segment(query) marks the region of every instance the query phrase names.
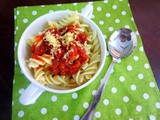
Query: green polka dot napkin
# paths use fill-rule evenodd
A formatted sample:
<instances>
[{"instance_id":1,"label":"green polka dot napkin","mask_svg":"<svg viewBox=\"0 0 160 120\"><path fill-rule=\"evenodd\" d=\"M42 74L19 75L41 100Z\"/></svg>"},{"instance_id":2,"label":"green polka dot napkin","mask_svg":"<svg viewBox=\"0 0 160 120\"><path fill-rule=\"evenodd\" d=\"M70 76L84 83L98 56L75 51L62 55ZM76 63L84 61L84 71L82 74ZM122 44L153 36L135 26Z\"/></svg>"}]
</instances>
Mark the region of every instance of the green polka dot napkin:
<instances>
[{"instance_id":1,"label":"green polka dot napkin","mask_svg":"<svg viewBox=\"0 0 160 120\"><path fill-rule=\"evenodd\" d=\"M134 53L129 57L118 61L113 70L106 88L101 100L97 108L94 116L94 120L156 120L160 120L160 94L159 92L149 64L143 48L142 42L137 30L134 20L132 16L131 10L127 0L104 0L106 1L92 2L88 2L91 4L93 4L94 8L92 19L99 27L102 31L107 42L112 33L116 30L123 27L129 28L133 30L137 33L138 41L138 45ZM106 57L106 61L102 71L96 79L88 86L76 92L68 94L57 94L48 92L44 92L37 100L34 104L26 106L20 105L19 99L20 95L24 92L25 89L30 83L23 74L18 64L17 55L17 48L19 40L23 32L30 23L40 16L47 13L52 12L59 10L67 10L67 9L80 12L83 7L88 3L74 3L72 4L43 5L39 6L27 7L19 7L15 9L15 14L14 16L15 22L15 73L13 83L12 119L15 120L79 120L81 116L85 113L97 89L111 62L111 57L109 56Z\"/></svg>"}]
</instances>

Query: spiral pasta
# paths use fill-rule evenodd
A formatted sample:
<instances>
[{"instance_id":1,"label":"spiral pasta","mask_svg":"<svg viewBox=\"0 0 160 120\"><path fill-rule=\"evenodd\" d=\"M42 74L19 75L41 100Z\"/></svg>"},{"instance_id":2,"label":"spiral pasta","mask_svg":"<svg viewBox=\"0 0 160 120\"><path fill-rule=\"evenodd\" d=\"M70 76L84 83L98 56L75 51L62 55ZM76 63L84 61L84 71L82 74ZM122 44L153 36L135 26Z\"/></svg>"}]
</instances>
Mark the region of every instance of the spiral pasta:
<instances>
[{"instance_id":1,"label":"spiral pasta","mask_svg":"<svg viewBox=\"0 0 160 120\"><path fill-rule=\"evenodd\" d=\"M27 60L27 65L30 70L33 70L35 79L37 81L44 85L49 86L55 85L67 87L72 88L79 86L83 84L90 79L91 79L98 69L101 57L101 52L100 45L97 33L96 31L92 31L89 25L83 22L82 21L79 16L75 13L74 13L62 19L57 21L49 21L48 24L51 27L43 32L38 34L38 36L30 38L27 43L32 47L32 51L33 51L38 50L33 54L36 54L36 55L32 55L32 57ZM76 63L77 59L82 60L78 58L81 56L72 52L75 50L75 46L76 46L83 51L84 51L87 56L85 63L80 67L79 68L78 72L75 73L71 75L64 75L65 71L63 68L66 66L57 63L61 60L57 58L60 53L65 52L60 49L60 45L65 45L65 46L72 44L72 47L65 53L62 54L64 55L63 59L68 60L69 60L69 64L75 64L75 66L73 65L74 70L76 65L77 67L82 61L80 63ZM57 69L55 69L57 65L61 66ZM76 42L78 37L79 37L80 41ZM86 37L88 41L83 41ZM40 49L44 47L46 47L42 50ZM54 74L56 73L63 73L61 74ZM37 55L37 52L38 51L39 54ZM61 30L58 32L56 31ZM45 50L45 55L44 53Z\"/></svg>"},{"instance_id":2,"label":"spiral pasta","mask_svg":"<svg viewBox=\"0 0 160 120\"><path fill-rule=\"evenodd\" d=\"M78 73L73 75L72 77L73 77L78 85L81 85L82 84L84 80L84 76L82 75L81 74L79 70Z\"/></svg>"},{"instance_id":3,"label":"spiral pasta","mask_svg":"<svg viewBox=\"0 0 160 120\"><path fill-rule=\"evenodd\" d=\"M50 74L47 73L44 75L47 85L58 85L62 84L66 85L67 84L67 80L69 80L69 76L58 76L60 75L52 76L54 75L50 73Z\"/></svg>"},{"instance_id":4,"label":"spiral pasta","mask_svg":"<svg viewBox=\"0 0 160 120\"><path fill-rule=\"evenodd\" d=\"M83 73L82 74L87 80L91 78L93 75L94 74L95 74L98 68L98 64L100 61L100 56L97 52L96 54L93 54L90 59L90 62Z\"/></svg>"},{"instance_id":5,"label":"spiral pasta","mask_svg":"<svg viewBox=\"0 0 160 120\"><path fill-rule=\"evenodd\" d=\"M87 44L85 48L87 56L88 55L91 53L91 48L93 47L92 44Z\"/></svg>"},{"instance_id":6,"label":"spiral pasta","mask_svg":"<svg viewBox=\"0 0 160 120\"><path fill-rule=\"evenodd\" d=\"M49 65L53 63L51 61L52 59L51 60L52 56L50 55L45 54L41 56L37 56L37 58L30 58L28 62L28 67L31 68L36 68L40 65L42 65L42 66L46 64L50 64Z\"/></svg>"},{"instance_id":7,"label":"spiral pasta","mask_svg":"<svg viewBox=\"0 0 160 120\"><path fill-rule=\"evenodd\" d=\"M49 26L54 27L59 29L67 26L71 24L72 24L78 20L79 20L79 16L75 13L73 14L71 14L66 17L62 19L57 22L53 21L55 22L48 21L50 22L48 22Z\"/></svg>"},{"instance_id":8,"label":"spiral pasta","mask_svg":"<svg viewBox=\"0 0 160 120\"><path fill-rule=\"evenodd\" d=\"M41 83L42 84L46 84L44 76L45 72L44 73L43 67L38 68L34 69L34 74L35 80Z\"/></svg>"}]
</instances>

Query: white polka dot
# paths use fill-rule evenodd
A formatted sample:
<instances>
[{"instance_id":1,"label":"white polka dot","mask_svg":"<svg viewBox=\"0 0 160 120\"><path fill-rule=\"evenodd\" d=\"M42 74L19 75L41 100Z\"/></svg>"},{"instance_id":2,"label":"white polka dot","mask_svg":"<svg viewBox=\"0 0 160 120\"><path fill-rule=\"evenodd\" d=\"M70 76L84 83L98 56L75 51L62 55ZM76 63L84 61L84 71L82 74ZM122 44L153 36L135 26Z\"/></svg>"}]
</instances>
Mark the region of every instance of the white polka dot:
<instances>
[{"instance_id":1,"label":"white polka dot","mask_svg":"<svg viewBox=\"0 0 160 120\"><path fill-rule=\"evenodd\" d=\"M18 46L17 45L17 42L14 42L14 47Z\"/></svg>"},{"instance_id":2,"label":"white polka dot","mask_svg":"<svg viewBox=\"0 0 160 120\"><path fill-rule=\"evenodd\" d=\"M131 27L128 25L124 25L126 26L124 27L129 29Z\"/></svg>"},{"instance_id":3,"label":"white polka dot","mask_svg":"<svg viewBox=\"0 0 160 120\"><path fill-rule=\"evenodd\" d=\"M35 15L33 16L37 15L37 11L32 11L32 15Z\"/></svg>"},{"instance_id":4,"label":"white polka dot","mask_svg":"<svg viewBox=\"0 0 160 120\"><path fill-rule=\"evenodd\" d=\"M131 21L134 21L134 19L135 18L131 17Z\"/></svg>"},{"instance_id":5,"label":"white polka dot","mask_svg":"<svg viewBox=\"0 0 160 120\"><path fill-rule=\"evenodd\" d=\"M78 3L73 3L74 6L77 6Z\"/></svg>"},{"instance_id":6,"label":"white polka dot","mask_svg":"<svg viewBox=\"0 0 160 120\"><path fill-rule=\"evenodd\" d=\"M92 93L92 95L95 95L97 91L98 90L93 90Z\"/></svg>"},{"instance_id":7,"label":"white polka dot","mask_svg":"<svg viewBox=\"0 0 160 120\"><path fill-rule=\"evenodd\" d=\"M54 94L51 98L52 101L55 102L57 101L57 96L55 95Z\"/></svg>"},{"instance_id":8,"label":"white polka dot","mask_svg":"<svg viewBox=\"0 0 160 120\"><path fill-rule=\"evenodd\" d=\"M97 11L101 11L101 7L97 7Z\"/></svg>"},{"instance_id":9,"label":"white polka dot","mask_svg":"<svg viewBox=\"0 0 160 120\"><path fill-rule=\"evenodd\" d=\"M12 106L14 106L14 102L12 100Z\"/></svg>"},{"instance_id":10,"label":"white polka dot","mask_svg":"<svg viewBox=\"0 0 160 120\"><path fill-rule=\"evenodd\" d=\"M28 8L28 6L25 6L25 8Z\"/></svg>"},{"instance_id":11,"label":"white polka dot","mask_svg":"<svg viewBox=\"0 0 160 120\"><path fill-rule=\"evenodd\" d=\"M108 0L104 0L104 3L108 3Z\"/></svg>"},{"instance_id":12,"label":"white polka dot","mask_svg":"<svg viewBox=\"0 0 160 120\"><path fill-rule=\"evenodd\" d=\"M104 99L103 102L103 104L107 106L109 104L109 100L108 99Z\"/></svg>"},{"instance_id":13,"label":"white polka dot","mask_svg":"<svg viewBox=\"0 0 160 120\"><path fill-rule=\"evenodd\" d=\"M66 11L70 11L70 9L66 9Z\"/></svg>"},{"instance_id":14,"label":"white polka dot","mask_svg":"<svg viewBox=\"0 0 160 120\"><path fill-rule=\"evenodd\" d=\"M113 27L109 27L109 31L113 31Z\"/></svg>"},{"instance_id":15,"label":"white polka dot","mask_svg":"<svg viewBox=\"0 0 160 120\"><path fill-rule=\"evenodd\" d=\"M73 93L72 96L73 99L75 99L79 96L78 95L77 93Z\"/></svg>"},{"instance_id":16,"label":"white polka dot","mask_svg":"<svg viewBox=\"0 0 160 120\"><path fill-rule=\"evenodd\" d=\"M22 75L23 73L22 69L21 71L20 71Z\"/></svg>"},{"instance_id":17,"label":"white polka dot","mask_svg":"<svg viewBox=\"0 0 160 120\"><path fill-rule=\"evenodd\" d=\"M117 9L117 6L115 5L112 6L113 9Z\"/></svg>"},{"instance_id":18,"label":"white polka dot","mask_svg":"<svg viewBox=\"0 0 160 120\"><path fill-rule=\"evenodd\" d=\"M23 88L19 89L19 94L23 94L25 90L26 89Z\"/></svg>"},{"instance_id":19,"label":"white polka dot","mask_svg":"<svg viewBox=\"0 0 160 120\"><path fill-rule=\"evenodd\" d=\"M119 115L122 113L120 108L117 108L115 111L116 114Z\"/></svg>"},{"instance_id":20,"label":"white polka dot","mask_svg":"<svg viewBox=\"0 0 160 120\"><path fill-rule=\"evenodd\" d=\"M128 102L129 100L130 99L126 96L124 96L123 99L124 102Z\"/></svg>"},{"instance_id":21,"label":"white polka dot","mask_svg":"<svg viewBox=\"0 0 160 120\"><path fill-rule=\"evenodd\" d=\"M114 73L114 69L112 67L111 74Z\"/></svg>"},{"instance_id":22,"label":"white polka dot","mask_svg":"<svg viewBox=\"0 0 160 120\"><path fill-rule=\"evenodd\" d=\"M88 102L84 102L83 105L83 106L86 110L89 106L89 103Z\"/></svg>"},{"instance_id":23,"label":"white polka dot","mask_svg":"<svg viewBox=\"0 0 160 120\"><path fill-rule=\"evenodd\" d=\"M132 66L128 65L127 68L128 71L131 71L132 70Z\"/></svg>"},{"instance_id":24,"label":"white polka dot","mask_svg":"<svg viewBox=\"0 0 160 120\"><path fill-rule=\"evenodd\" d=\"M53 118L53 120L58 120L58 118Z\"/></svg>"},{"instance_id":25,"label":"white polka dot","mask_svg":"<svg viewBox=\"0 0 160 120\"><path fill-rule=\"evenodd\" d=\"M134 85L131 85L131 89L134 90L136 90L136 85L132 84Z\"/></svg>"},{"instance_id":26,"label":"white polka dot","mask_svg":"<svg viewBox=\"0 0 160 120\"><path fill-rule=\"evenodd\" d=\"M135 61L139 61L137 60L139 59L138 56L134 56L133 58Z\"/></svg>"},{"instance_id":27,"label":"white polka dot","mask_svg":"<svg viewBox=\"0 0 160 120\"><path fill-rule=\"evenodd\" d=\"M137 112L141 112L142 110L142 106L138 105L136 107Z\"/></svg>"},{"instance_id":28,"label":"white polka dot","mask_svg":"<svg viewBox=\"0 0 160 120\"><path fill-rule=\"evenodd\" d=\"M17 31L19 29L17 25L16 28Z\"/></svg>"},{"instance_id":29,"label":"white polka dot","mask_svg":"<svg viewBox=\"0 0 160 120\"><path fill-rule=\"evenodd\" d=\"M15 14L14 16L14 20L16 20L17 16Z\"/></svg>"},{"instance_id":30,"label":"white polka dot","mask_svg":"<svg viewBox=\"0 0 160 120\"><path fill-rule=\"evenodd\" d=\"M139 32L137 31L134 33L137 35L139 35Z\"/></svg>"},{"instance_id":31,"label":"white polka dot","mask_svg":"<svg viewBox=\"0 0 160 120\"><path fill-rule=\"evenodd\" d=\"M23 117L24 115L24 110L23 112L22 110L18 112L18 117Z\"/></svg>"},{"instance_id":32,"label":"white polka dot","mask_svg":"<svg viewBox=\"0 0 160 120\"><path fill-rule=\"evenodd\" d=\"M15 65L17 64L16 60L14 61Z\"/></svg>"},{"instance_id":33,"label":"white polka dot","mask_svg":"<svg viewBox=\"0 0 160 120\"><path fill-rule=\"evenodd\" d=\"M155 87L155 83L154 82L150 82L150 87L153 88Z\"/></svg>"},{"instance_id":34,"label":"white polka dot","mask_svg":"<svg viewBox=\"0 0 160 120\"><path fill-rule=\"evenodd\" d=\"M79 120L80 118L80 116L79 115L75 115L74 118L74 120Z\"/></svg>"},{"instance_id":35,"label":"white polka dot","mask_svg":"<svg viewBox=\"0 0 160 120\"><path fill-rule=\"evenodd\" d=\"M28 19L24 18L23 21L25 23L29 22L28 21Z\"/></svg>"},{"instance_id":36,"label":"white polka dot","mask_svg":"<svg viewBox=\"0 0 160 120\"><path fill-rule=\"evenodd\" d=\"M68 110L68 106L66 105L65 104L62 108L63 111L67 111Z\"/></svg>"},{"instance_id":37,"label":"white polka dot","mask_svg":"<svg viewBox=\"0 0 160 120\"><path fill-rule=\"evenodd\" d=\"M88 2L89 4L93 4L93 2Z\"/></svg>"},{"instance_id":38,"label":"white polka dot","mask_svg":"<svg viewBox=\"0 0 160 120\"><path fill-rule=\"evenodd\" d=\"M104 80L105 79L101 79L101 84Z\"/></svg>"},{"instance_id":39,"label":"white polka dot","mask_svg":"<svg viewBox=\"0 0 160 120\"><path fill-rule=\"evenodd\" d=\"M138 49L142 52L144 51L144 50L143 46L142 46Z\"/></svg>"},{"instance_id":40,"label":"white polka dot","mask_svg":"<svg viewBox=\"0 0 160 120\"><path fill-rule=\"evenodd\" d=\"M146 93L144 93L143 96L144 99L148 99L149 97L150 96Z\"/></svg>"},{"instance_id":41,"label":"white polka dot","mask_svg":"<svg viewBox=\"0 0 160 120\"><path fill-rule=\"evenodd\" d=\"M102 25L104 24L104 21L99 21L99 24Z\"/></svg>"},{"instance_id":42,"label":"white polka dot","mask_svg":"<svg viewBox=\"0 0 160 120\"><path fill-rule=\"evenodd\" d=\"M120 21L121 20L117 19L116 18L115 23L119 23Z\"/></svg>"},{"instance_id":43,"label":"white polka dot","mask_svg":"<svg viewBox=\"0 0 160 120\"><path fill-rule=\"evenodd\" d=\"M47 110L46 108L42 108L41 110L41 114L46 114Z\"/></svg>"},{"instance_id":44,"label":"white polka dot","mask_svg":"<svg viewBox=\"0 0 160 120\"><path fill-rule=\"evenodd\" d=\"M21 12L17 11L17 15L21 14L19 13Z\"/></svg>"},{"instance_id":45,"label":"white polka dot","mask_svg":"<svg viewBox=\"0 0 160 120\"><path fill-rule=\"evenodd\" d=\"M119 79L121 82L124 82L125 79L124 76L120 76Z\"/></svg>"},{"instance_id":46,"label":"white polka dot","mask_svg":"<svg viewBox=\"0 0 160 120\"><path fill-rule=\"evenodd\" d=\"M35 104L35 101L32 103L30 104Z\"/></svg>"},{"instance_id":47,"label":"white polka dot","mask_svg":"<svg viewBox=\"0 0 160 120\"><path fill-rule=\"evenodd\" d=\"M53 13L54 11L53 10L49 10L49 13Z\"/></svg>"},{"instance_id":48,"label":"white polka dot","mask_svg":"<svg viewBox=\"0 0 160 120\"><path fill-rule=\"evenodd\" d=\"M14 31L14 35L16 35L16 31Z\"/></svg>"},{"instance_id":49,"label":"white polka dot","mask_svg":"<svg viewBox=\"0 0 160 120\"><path fill-rule=\"evenodd\" d=\"M107 40L107 36L105 35L103 35L105 40L106 38Z\"/></svg>"},{"instance_id":50,"label":"white polka dot","mask_svg":"<svg viewBox=\"0 0 160 120\"><path fill-rule=\"evenodd\" d=\"M106 56L109 56L110 55L109 51L106 51Z\"/></svg>"},{"instance_id":51,"label":"white polka dot","mask_svg":"<svg viewBox=\"0 0 160 120\"><path fill-rule=\"evenodd\" d=\"M63 4L57 4L57 6L61 6Z\"/></svg>"},{"instance_id":52,"label":"white polka dot","mask_svg":"<svg viewBox=\"0 0 160 120\"><path fill-rule=\"evenodd\" d=\"M96 118L100 118L101 116L101 114L98 110L95 114L95 115Z\"/></svg>"},{"instance_id":53,"label":"white polka dot","mask_svg":"<svg viewBox=\"0 0 160 120\"><path fill-rule=\"evenodd\" d=\"M45 7L45 5L41 5L41 7Z\"/></svg>"},{"instance_id":54,"label":"white polka dot","mask_svg":"<svg viewBox=\"0 0 160 120\"><path fill-rule=\"evenodd\" d=\"M138 77L140 80L144 78L143 74L138 74Z\"/></svg>"},{"instance_id":55,"label":"white polka dot","mask_svg":"<svg viewBox=\"0 0 160 120\"><path fill-rule=\"evenodd\" d=\"M126 11L122 11L121 13L122 15L126 15Z\"/></svg>"},{"instance_id":56,"label":"white polka dot","mask_svg":"<svg viewBox=\"0 0 160 120\"><path fill-rule=\"evenodd\" d=\"M156 120L156 117L153 115L151 115L149 116L150 120Z\"/></svg>"},{"instance_id":57,"label":"white polka dot","mask_svg":"<svg viewBox=\"0 0 160 120\"><path fill-rule=\"evenodd\" d=\"M160 109L160 102L156 102L156 108Z\"/></svg>"},{"instance_id":58,"label":"white polka dot","mask_svg":"<svg viewBox=\"0 0 160 120\"><path fill-rule=\"evenodd\" d=\"M128 7L130 7L130 4L128 2Z\"/></svg>"},{"instance_id":59,"label":"white polka dot","mask_svg":"<svg viewBox=\"0 0 160 120\"><path fill-rule=\"evenodd\" d=\"M92 14L91 18L94 19L96 17Z\"/></svg>"},{"instance_id":60,"label":"white polka dot","mask_svg":"<svg viewBox=\"0 0 160 120\"><path fill-rule=\"evenodd\" d=\"M144 66L147 70L149 68L149 64L147 62L145 65L144 63Z\"/></svg>"},{"instance_id":61,"label":"white polka dot","mask_svg":"<svg viewBox=\"0 0 160 120\"><path fill-rule=\"evenodd\" d=\"M129 120L135 120L133 118L129 118Z\"/></svg>"},{"instance_id":62,"label":"white polka dot","mask_svg":"<svg viewBox=\"0 0 160 120\"><path fill-rule=\"evenodd\" d=\"M121 63L121 59L119 59L118 58L117 63Z\"/></svg>"},{"instance_id":63,"label":"white polka dot","mask_svg":"<svg viewBox=\"0 0 160 120\"><path fill-rule=\"evenodd\" d=\"M124 0L119 0L121 2Z\"/></svg>"},{"instance_id":64,"label":"white polka dot","mask_svg":"<svg viewBox=\"0 0 160 120\"><path fill-rule=\"evenodd\" d=\"M112 15L110 13L106 13L106 17L110 17Z\"/></svg>"},{"instance_id":65,"label":"white polka dot","mask_svg":"<svg viewBox=\"0 0 160 120\"><path fill-rule=\"evenodd\" d=\"M13 78L13 83L14 85L15 81Z\"/></svg>"},{"instance_id":66,"label":"white polka dot","mask_svg":"<svg viewBox=\"0 0 160 120\"><path fill-rule=\"evenodd\" d=\"M118 90L114 87L111 89L112 93L116 93L117 91Z\"/></svg>"}]
</instances>

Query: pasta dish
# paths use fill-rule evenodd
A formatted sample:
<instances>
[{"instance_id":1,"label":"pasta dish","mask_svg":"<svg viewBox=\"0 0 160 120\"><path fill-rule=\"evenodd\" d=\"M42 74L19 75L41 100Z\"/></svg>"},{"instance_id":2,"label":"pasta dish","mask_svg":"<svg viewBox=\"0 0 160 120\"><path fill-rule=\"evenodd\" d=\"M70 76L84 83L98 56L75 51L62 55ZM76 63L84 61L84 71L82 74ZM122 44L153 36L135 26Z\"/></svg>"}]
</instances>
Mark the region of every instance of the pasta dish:
<instances>
[{"instance_id":1,"label":"pasta dish","mask_svg":"<svg viewBox=\"0 0 160 120\"><path fill-rule=\"evenodd\" d=\"M84 23L79 16L75 13L73 13L64 18L57 21L49 21L48 23L49 27L42 32L41 32L37 35L31 38L27 41L30 46L31 50L31 57L27 60L27 64L28 68L32 71L36 81L37 81L44 85L48 86L53 85L57 85L66 87L70 88L74 88L84 83L93 77L93 75L97 72L99 65L101 57L101 54L100 45L96 31L93 31L88 24Z\"/></svg>"}]
</instances>

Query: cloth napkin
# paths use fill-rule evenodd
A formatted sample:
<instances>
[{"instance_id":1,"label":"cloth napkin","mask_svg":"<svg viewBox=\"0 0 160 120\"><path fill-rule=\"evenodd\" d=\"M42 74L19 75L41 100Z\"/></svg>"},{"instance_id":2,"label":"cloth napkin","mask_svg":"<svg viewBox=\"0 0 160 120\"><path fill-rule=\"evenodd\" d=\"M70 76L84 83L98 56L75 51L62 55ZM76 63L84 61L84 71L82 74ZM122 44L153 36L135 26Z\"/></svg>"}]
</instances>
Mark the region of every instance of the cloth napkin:
<instances>
[{"instance_id":1,"label":"cloth napkin","mask_svg":"<svg viewBox=\"0 0 160 120\"><path fill-rule=\"evenodd\" d=\"M151 69L145 53L140 35L138 33L131 11L130 6L127 0L104 0L106 1L90 2L88 4L93 4L94 8L92 19L100 28L105 38L106 43L113 32L118 29L123 27L131 29L137 33L138 45L134 53L129 57L118 61L115 66L110 77L101 100L97 108L94 116L94 120L156 120L160 120L160 94ZM60 94L45 92L39 97L35 103L27 106L20 104L19 99L20 95L24 92L25 88L31 83L23 74L19 66L17 58L17 48L19 40L23 32L29 24L42 15L47 13L56 11L61 10L71 10L81 12L82 8L89 2L85 2L83 3L64 4L50 5L46 5L27 7L29 6L15 8L14 18L15 20L15 32L14 30L15 38L15 62L13 86L12 116L12 120L79 120L86 111L97 89L101 82L101 80L104 76L112 60L110 55L106 56L106 61L104 66L101 72L95 80L88 86L76 92L67 94Z\"/></svg>"}]
</instances>

